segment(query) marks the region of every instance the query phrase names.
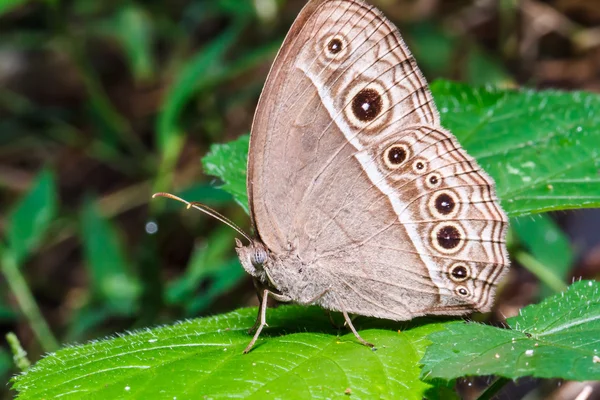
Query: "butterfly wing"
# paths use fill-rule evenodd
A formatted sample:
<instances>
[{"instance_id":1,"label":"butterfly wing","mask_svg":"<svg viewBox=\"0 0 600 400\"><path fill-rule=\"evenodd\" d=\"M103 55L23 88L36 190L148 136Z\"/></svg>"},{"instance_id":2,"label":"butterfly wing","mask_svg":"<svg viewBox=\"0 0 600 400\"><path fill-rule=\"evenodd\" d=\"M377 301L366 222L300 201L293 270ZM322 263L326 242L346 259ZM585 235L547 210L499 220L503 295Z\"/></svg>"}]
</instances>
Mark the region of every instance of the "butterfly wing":
<instances>
[{"instance_id":1,"label":"butterfly wing","mask_svg":"<svg viewBox=\"0 0 600 400\"><path fill-rule=\"evenodd\" d=\"M460 147L452 135L440 127L438 114L424 79L396 29L379 11L359 0L311 0L303 10L292 27L274 63L264 88L253 124L248 173L248 187L253 221L258 235L267 248L282 261L269 273L275 283L298 301L303 302L322 292L317 302L326 308L400 320L427 313L463 313L473 309L488 309L494 285L507 262L503 243L507 220L495 200L492 181ZM440 184L426 184L435 174ZM424 169L419 169L416 162L425 162Z\"/></svg>"}]
</instances>

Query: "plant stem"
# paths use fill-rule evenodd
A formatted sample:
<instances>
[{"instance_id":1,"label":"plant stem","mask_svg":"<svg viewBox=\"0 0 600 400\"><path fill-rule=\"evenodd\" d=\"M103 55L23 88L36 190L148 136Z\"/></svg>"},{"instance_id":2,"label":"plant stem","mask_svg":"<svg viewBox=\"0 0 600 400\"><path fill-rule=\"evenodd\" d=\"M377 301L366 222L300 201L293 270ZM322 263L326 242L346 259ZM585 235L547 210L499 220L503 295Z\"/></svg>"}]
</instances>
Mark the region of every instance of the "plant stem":
<instances>
[{"instance_id":1,"label":"plant stem","mask_svg":"<svg viewBox=\"0 0 600 400\"><path fill-rule=\"evenodd\" d=\"M557 293L563 292L567 289L567 285L551 270L528 253L521 251L517 251L514 258L527 269L539 278L540 280Z\"/></svg>"},{"instance_id":2,"label":"plant stem","mask_svg":"<svg viewBox=\"0 0 600 400\"><path fill-rule=\"evenodd\" d=\"M58 349L59 345L57 341L43 317L25 280L19 269L19 267L10 251L4 250L1 255L2 264L0 269L4 275L9 287L14 295L21 310L29 322L33 331L39 342L45 352L50 352Z\"/></svg>"},{"instance_id":3,"label":"plant stem","mask_svg":"<svg viewBox=\"0 0 600 400\"><path fill-rule=\"evenodd\" d=\"M6 336L6 339L10 347L13 354L13 359L16 365L21 371L25 371L31 366L31 362L27 357L27 352L23 348L17 336L13 332L9 332Z\"/></svg>"},{"instance_id":4,"label":"plant stem","mask_svg":"<svg viewBox=\"0 0 600 400\"><path fill-rule=\"evenodd\" d=\"M511 380L503 377L498 377L489 387L480 394L477 400L490 400Z\"/></svg>"}]
</instances>

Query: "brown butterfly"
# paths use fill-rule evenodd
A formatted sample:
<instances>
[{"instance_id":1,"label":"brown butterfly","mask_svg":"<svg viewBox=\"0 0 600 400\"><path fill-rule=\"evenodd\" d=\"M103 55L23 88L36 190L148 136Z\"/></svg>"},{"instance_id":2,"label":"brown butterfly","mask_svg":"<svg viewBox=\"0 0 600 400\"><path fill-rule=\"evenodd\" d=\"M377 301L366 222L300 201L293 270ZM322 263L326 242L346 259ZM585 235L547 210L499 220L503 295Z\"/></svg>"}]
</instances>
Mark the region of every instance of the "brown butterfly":
<instances>
[{"instance_id":1,"label":"brown butterfly","mask_svg":"<svg viewBox=\"0 0 600 400\"><path fill-rule=\"evenodd\" d=\"M507 219L496 198L494 182L464 150L450 132L441 127L438 113L426 82L395 26L373 7L360 0L310 0L298 16L277 55L259 101L251 133L247 184L254 239L235 227L250 243L245 246L237 239L237 252L245 270L253 276L261 301L255 335L245 351L251 350L265 324L268 295L282 302L313 304L342 313L348 326L360 342L371 347L356 331L347 313L404 321L420 315L458 315L491 309L496 284L509 267L505 243ZM227 222L225 218L197 203L187 203Z\"/></svg>"}]
</instances>

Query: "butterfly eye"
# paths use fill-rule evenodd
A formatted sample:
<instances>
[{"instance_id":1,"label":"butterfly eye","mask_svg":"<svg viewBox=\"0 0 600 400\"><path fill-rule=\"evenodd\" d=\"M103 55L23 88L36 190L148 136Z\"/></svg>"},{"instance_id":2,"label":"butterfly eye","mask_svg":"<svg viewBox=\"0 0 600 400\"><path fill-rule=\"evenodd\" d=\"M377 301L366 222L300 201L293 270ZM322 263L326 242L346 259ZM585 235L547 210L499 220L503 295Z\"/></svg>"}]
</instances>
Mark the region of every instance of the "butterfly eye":
<instances>
[{"instance_id":1,"label":"butterfly eye","mask_svg":"<svg viewBox=\"0 0 600 400\"><path fill-rule=\"evenodd\" d=\"M427 187L432 188L432 189L440 186L442 182L442 177L437 173L431 173L426 179L426 183Z\"/></svg>"},{"instance_id":2,"label":"butterfly eye","mask_svg":"<svg viewBox=\"0 0 600 400\"><path fill-rule=\"evenodd\" d=\"M361 81L352 81L344 97L344 114L347 122L352 128L360 130L362 134L380 134L382 125L383 126L388 122L392 115L390 111L391 98L390 93L382 82L376 80L367 82Z\"/></svg>"},{"instance_id":3,"label":"butterfly eye","mask_svg":"<svg viewBox=\"0 0 600 400\"><path fill-rule=\"evenodd\" d=\"M374 88L366 88L357 93L352 102L352 112L357 119L363 122L369 122L373 120L381 113L383 102L379 93Z\"/></svg>"},{"instance_id":4,"label":"butterfly eye","mask_svg":"<svg viewBox=\"0 0 600 400\"><path fill-rule=\"evenodd\" d=\"M433 229L431 236L432 243L435 249L444 254L451 254L456 253L461 250L465 243L465 233L461 226L456 223L447 222L440 224Z\"/></svg>"},{"instance_id":5,"label":"butterfly eye","mask_svg":"<svg viewBox=\"0 0 600 400\"><path fill-rule=\"evenodd\" d=\"M406 160L409 156L409 152L407 146L403 144L395 144L390 146L386 149L384 153L383 160L387 167L391 169L396 169L400 167Z\"/></svg>"},{"instance_id":6,"label":"butterfly eye","mask_svg":"<svg viewBox=\"0 0 600 400\"><path fill-rule=\"evenodd\" d=\"M446 215L450 214L455 209L456 203L454 199L447 193L443 193L436 197L435 202L435 206L437 211L441 214Z\"/></svg>"},{"instance_id":7,"label":"butterfly eye","mask_svg":"<svg viewBox=\"0 0 600 400\"><path fill-rule=\"evenodd\" d=\"M334 38L329 41L327 48L331 54L336 54L340 52L343 48L343 44L341 40L337 38Z\"/></svg>"},{"instance_id":8,"label":"butterfly eye","mask_svg":"<svg viewBox=\"0 0 600 400\"><path fill-rule=\"evenodd\" d=\"M325 38L324 43L324 54L327 60L337 59L341 61L348 51L348 47L346 39L342 35L338 34Z\"/></svg>"},{"instance_id":9,"label":"butterfly eye","mask_svg":"<svg viewBox=\"0 0 600 400\"><path fill-rule=\"evenodd\" d=\"M431 197L428 204L429 211L434 217L439 218L448 219L452 218L456 216L459 210L459 204L458 196L452 191L450 190L436 191Z\"/></svg>"},{"instance_id":10,"label":"butterfly eye","mask_svg":"<svg viewBox=\"0 0 600 400\"><path fill-rule=\"evenodd\" d=\"M470 277L470 269L466 264L460 263L455 263L450 269L449 274L452 280L456 282L462 282L466 280Z\"/></svg>"},{"instance_id":11,"label":"butterfly eye","mask_svg":"<svg viewBox=\"0 0 600 400\"><path fill-rule=\"evenodd\" d=\"M427 168L427 162L423 160L417 159L413 164L413 171L418 174L421 174L425 172Z\"/></svg>"},{"instance_id":12,"label":"butterfly eye","mask_svg":"<svg viewBox=\"0 0 600 400\"><path fill-rule=\"evenodd\" d=\"M436 237L437 241L439 245L446 249L453 249L457 247L460 243L461 239L462 239L459 231L455 226L451 225L447 225L438 230Z\"/></svg>"}]
</instances>

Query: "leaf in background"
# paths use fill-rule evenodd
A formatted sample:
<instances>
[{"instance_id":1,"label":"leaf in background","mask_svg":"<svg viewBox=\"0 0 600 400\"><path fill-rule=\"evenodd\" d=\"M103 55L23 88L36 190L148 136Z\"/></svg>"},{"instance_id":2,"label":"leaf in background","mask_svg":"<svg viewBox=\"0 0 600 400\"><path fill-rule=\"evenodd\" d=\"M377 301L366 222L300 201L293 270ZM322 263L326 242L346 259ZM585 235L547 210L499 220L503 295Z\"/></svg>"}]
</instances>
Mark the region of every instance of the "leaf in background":
<instances>
[{"instance_id":1,"label":"leaf in background","mask_svg":"<svg viewBox=\"0 0 600 400\"><path fill-rule=\"evenodd\" d=\"M146 10L134 5L121 7L116 15L110 24L110 31L106 33L116 36L122 44L129 63L130 68L136 80L141 81L151 79L154 73L153 67L154 63L152 52L153 32L152 22Z\"/></svg>"},{"instance_id":2,"label":"leaf in background","mask_svg":"<svg viewBox=\"0 0 600 400\"><path fill-rule=\"evenodd\" d=\"M0 0L0 17L4 14L9 12L16 7L24 4L27 3L27 0Z\"/></svg>"},{"instance_id":3,"label":"leaf in background","mask_svg":"<svg viewBox=\"0 0 600 400\"><path fill-rule=\"evenodd\" d=\"M25 197L19 201L15 208L9 213L7 233L9 245L9 249L12 253L18 265L26 258L26 256L40 244L46 232L57 212L58 205L55 181L53 173L49 170L45 170L40 173Z\"/></svg>"},{"instance_id":4,"label":"leaf in background","mask_svg":"<svg viewBox=\"0 0 600 400\"><path fill-rule=\"evenodd\" d=\"M250 0L217 0L211 3L215 8L217 12L232 15L237 15L241 16L248 17L254 16L255 12L254 1Z\"/></svg>"},{"instance_id":5,"label":"leaf in background","mask_svg":"<svg viewBox=\"0 0 600 400\"><path fill-rule=\"evenodd\" d=\"M63 334L62 338L64 342L82 342L82 340L94 339L103 336L102 329L102 324L115 315L114 309L110 305L102 304L100 305L87 303L75 310L72 317L67 331ZM110 334L110 331L105 334Z\"/></svg>"},{"instance_id":6,"label":"leaf in background","mask_svg":"<svg viewBox=\"0 0 600 400\"><path fill-rule=\"evenodd\" d=\"M410 40L410 46L422 70L428 75L433 76L450 77L452 70L453 53L457 47L456 38L450 35L446 32L437 24L429 22L423 22L410 25L407 28L407 36Z\"/></svg>"},{"instance_id":7,"label":"leaf in background","mask_svg":"<svg viewBox=\"0 0 600 400\"><path fill-rule=\"evenodd\" d=\"M229 257L234 246L234 240L236 232L227 226L222 226L212 233L206 242L201 244L196 247L191 257L185 273L181 278L169 284L167 295L167 302L171 304L177 304L186 305L194 296L203 281L214 278L224 266L225 260ZM238 264L239 269L243 272L242 267Z\"/></svg>"},{"instance_id":8,"label":"leaf in background","mask_svg":"<svg viewBox=\"0 0 600 400\"><path fill-rule=\"evenodd\" d=\"M473 85L497 85L501 87L506 87L514 84L514 80L511 76L502 66L501 60L497 58L471 43L469 55L466 59L466 78L467 82Z\"/></svg>"},{"instance_id":9,"label":"leaf in background","mask_svg":"<svg viewBox=\"0 0 600 400\"><path fill-rule=\"evenodd\" d=\"M206 289L190 301L186 306L186 314L190 316L196 316L200 313L206 311L209 307L218 297L230 291L243 280L248 278L247 273L243 270L237 257L233 257L225 262L218 265L218 268L213 271L210 277L210 283Z\"/></svg>"},{"instance_id":10,"label":"leaf in background","mask_svg":"<svg viewBox=\"0 0 600 400\"><path fill-rule=\"evenodd\" d=\"M462 145L496 181L498 196L510 217L552 210L600 206L600 195L598 170L600 166L600 128L600 96L581 92L538 91L526 90L505 90L489 88L475 88L465 85L437 80L431 87L442 118L443 125L454 133Z\"/></svg>"},{"instance_id":11,"label":"leaf in background","mask_svg":"<svg viewBox=\"0 0 600 400\"><path fill-rule=\"evenodd\" d=\"M570 268L573 262L573 255L568 238L551 218L546 215L532 216L513 218L510 225L525 248L530 252L532 256L544 266L548 268L548 273L552 273L559 279L563 281L567 278ZM547 285L543 285L541 289L542 298L546 297L554 293Z\"/></svg>"},{"instance_id":12,"label":"leaf in background","mask_svg":"<svg viewBox=\"0 0 600 400\"><path fill-rule=\"evenodd\" d=\"M139 284L132 274L124 253L122 244L119 239L120 237L117 231L99 212L93 203L89 201L84 205L81 217L82 224L81 229L86 263L92 282L95 294L103 301L110 305L115 312L128 314L135 308L140 289Z\"/></svg>"},{"instance_id":13,"label":"leaf in background","mask_svg":"<svg viewBox=\"0 0 600 400\"><path fill-rule=\"evenodd\" d=\"M600 380L600 283L593 281L582 281L574 284L565 292L548 298L538 305L531 305L522 309L519 316L507 319L510 329L502 329L475 323L456 323L446 324L445 329L428 336L433 343L429 346L422 362L424 367L422 376L428 378L452 379L470 375L497 375L513 379L528 376L543 378L562 378L568 380Z\"/></svg>"},{"instance_id":14,"label":"leaf in background","mask_svg":"<svg viewBox=\"0 0 600 400\"><path fill-rule=\"evenodd\" d=\"M6 304L2 303L5 299L0 298L0 323L2 323L12 321L16 319L17 315L17 314L13 309L13 308ZM4 293L8 293L7 289L3 289L7 292Z\"/></svg>"},{"instance_id":15,"label":"leaf in background","mask_svg":"<svg viewBox=\"0 0 600 400\"><path fill-rule=\"evenodd\" d=\"M2 348L0 348L0 381L4 381L4 379L10 372L14 367L12 358L8 351Z\"/></svg>"},{"instance_id":16,"label":"leaf in background","mask_svg":"<svg viewBox=\"0 0 600 400\"><path fill-rule=\"evenodd\" d=\"M246 175L247 157L249 142L249 135L244 135L236 140L225 144L213 144L210 151L202 160L203 167L207 174L219 177L225 183L220 187L233 195L235 200L242 206L244 210L248 213L248 203L246 187Z\"/></svg>"},{"instance_id":17,"label":"leaf in background","mask_svg":"<svg viewBox=\"0 0 600 400\"><path fill-rule=\"evenodd\" d=\"M216 187L208 182L203 182L174 193L180 197L190 201L199 201L211 207L230 204L233 200L231 194ZM165 210L181 211L182 205L175 202L168 202L165 206Z\"/></svg>"},{"instance_id":18,"label":"leaf in background","mask_svg":"<svg viewBox=\"0 0 600 400\"><path fill-rule=\"evenodd\" d=\"M431 87L442 116L443 125L454 133L464 147L496 181L498 195L509 216L515 216L552 210L600 206L600 196L598 170L600 166L600 128L600 95L551 91L507 90L474 87L445 81L437 81ZM203 161L206 172L219 177L226 183L223 187L247 210L245 182L248 137L244 136L236 141L223 145L215 145Z\"/></svg>"},{"instance_id":19,"label":"leaf in background","mask_svg":"<svg viewBox=\"0 0 600 400\"><path fill-rule=\"evenodd\" d=\"M151 399L168 398L267 398L304 399L316 397L325 398L345 398L344 393L349 388L355 398L422 399L431 389L430 385L419 380L419 361L428 343L425 336L442 328L440 324L429 324L401 330L368 329L360 331L364 338L377 344L376 352L359 344L351 332L339 338L331 329L326 313L317 307L284 306L268 311L269 326L250 354L241 354L251 337L245 332L255 321L256 309L244 309L224 315L182 322L178 325L148 330L105 341L96 342L83 346L65 348L44 358L24 374L13 379L21 400L46 398L79 399L83 396L87 398L110 399L128 396ZM305 333L288 333L292 329Z\"/></svg>"},{"instance_id":20,"label":"leaf in background","mask_svg":"<svg viewBox=\"0 0 600 400\"><path fill-rule=\"evenodd\" d=\"M169 90L162 111L157 119L156 132L156 141L161 153L162 159L154 185L153 191L158 192L167 190L171 183L171 178L184 142L183 132L179 125L179 118L188 102L196 93L217 83L220 77L229 72L223 65L223 58L226 52L240 35L246 23L234 19L231 26L206 46L185 66L173 86Z\"/></svg>"},{"instance_id":21,"label":"leaf in background","mask_svg":"<svg viewBox=\"0 0 600 400\"><path fill-rule=\"evenodd\" d=\"M407 27L408 37L415 56L426 75L445 78L457 78L473 85L493 84L501 86L512 83L512 78L502 66L501 62L483 49L468 37L459 37L439 25L428 21L413 24Z\"/></svg>"},{"instance_id":22,"label":"leaf in background","mask_svg":"<svg viewBox=\"0 0 600 400\"><path fill-rule=\"evenodd\" d=\"M157 120L157 142L162 152L170 155L174 152L178 153L181 131L178 124L178 118L191 97L200 90L215 82L218 76L223 73L223 58L225 53L239 36L245 24L241 23L234 23L231 27L205 47L184 67L176 81L170 88L160 114Z\"/></svg>"}]
</instances>

